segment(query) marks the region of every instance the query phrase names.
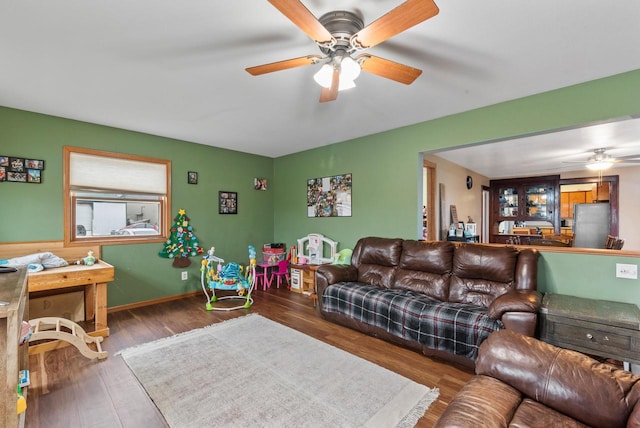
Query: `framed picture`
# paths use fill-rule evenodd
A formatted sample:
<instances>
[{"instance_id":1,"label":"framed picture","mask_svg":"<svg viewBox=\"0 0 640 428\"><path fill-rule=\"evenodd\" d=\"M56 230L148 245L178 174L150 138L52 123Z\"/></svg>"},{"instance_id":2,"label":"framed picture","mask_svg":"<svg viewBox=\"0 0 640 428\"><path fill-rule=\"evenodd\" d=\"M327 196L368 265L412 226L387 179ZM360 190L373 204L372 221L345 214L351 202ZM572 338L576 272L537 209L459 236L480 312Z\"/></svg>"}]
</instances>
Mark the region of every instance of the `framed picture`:
<instances>
[{"instance_id":1,"label":"framed picture","mask_svg":"<svg viewBox=\"0 0 640 428\"><path fill-rule=\"evenodd\" d=\"M15 172L24 172L25 170L25 160L22 158L10 157L9 160L9 167L10 171Z\"/></svg>"},{"instance_id":2,"label":"framed picture","mask_svg":"<svg viewBox=\"0 0 640 428\"><path fill-rule=\"evenodd\" d=\"M346 174L326 177L309 179L307 181L307 217L351 217L352 174Z\"/></svg>"},{"instance_id":3,"label":"framed picture","mask_svg":"<svg viewBox=\"0 0 640 428\"><path fill-rule=\"evenodd\" d=\"M7 174L7 181L12 182L27 182L27 174L26 172L22 172L8 171Z\"/></svg>"},{"instance_id":4,"label":"framed picture","mask_svg":"<svg viewBox=\"0 0 640 428\"><path fill-rule=\"evenodd\" d=\"M40 170L44 170L44 161L42 160L29 159L25 159L25 167L28 169Z\"/></svg>"},{"instance_id":5,"label":"framed picture","mask_svg":"<svg viewBox=\"0 0 640 428\"><path fill-rule=\"evenodd\" d=\"M198 182L198 173L193 171L189 171L188 174L188 184L197 184Z\"/></svg>"},{"instance_id":6,"label":"framed picture","mask_svg":"<svg viewBox=\"0 0 640 428\"><path fill-rule=\"evenodd\" d=\"M37 169L27 169L27 182L32 183L41 183L41 170Z\"/></svg>"},{"instance_id":7,"label":"framed picture","mask_svg":"<svg viewBox=\"0 0 640 428\"><path fill-rule=\"evenodd\" d=\"M465 226L465 231L469 233L470 235L475 236L477 235L477 232L476 223L466 223Z\"/></svg>"},{"instance_id":8,"label":"framed picture","mask_svg":"<svg viewBox=\"0 0 640 428\"><path fill-rule=\"evenodd\" d=\"M238 204L237 196L237 192L223 191L219 191L219 214L237 214L237 202Z\"/></svg>"},{"instance_id":9,"label":"framed picture","mask_svg":"<svg viewBox=\"0 0 640 428\"><path fill-rule=\"evenodd\" d=\"M265 178L254 178L254 189L257 190L261 190L266 191L267 189L267 179Z\"/></svg>"},{"instance_id":10,"label":"framed picture","mask_svg":"<svg viewBox=\"0 0 640 428\"><path fill-rule=\"evenodd\" d=\"M10 156L0 155L0 182L6 181L11 182L35 183L38 184L42 182L42 170L44 170L44 160L28 159Z\"/></svg>"}]
</instances>

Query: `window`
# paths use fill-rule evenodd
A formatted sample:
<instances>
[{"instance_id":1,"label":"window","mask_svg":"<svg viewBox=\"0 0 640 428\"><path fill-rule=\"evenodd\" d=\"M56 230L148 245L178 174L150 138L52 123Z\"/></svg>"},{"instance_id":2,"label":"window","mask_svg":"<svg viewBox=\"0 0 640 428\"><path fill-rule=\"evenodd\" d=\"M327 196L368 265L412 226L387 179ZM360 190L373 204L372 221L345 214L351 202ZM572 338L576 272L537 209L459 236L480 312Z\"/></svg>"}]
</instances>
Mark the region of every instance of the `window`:
<instances>
[{"instance_id":1,"label":"window","mask_svg":"<svg viewBox=\"0 0 640 428\"><path fill-rule=\"evenodd\" d=\"M65 244L93 242L99 242L103 244L116 243L162 242L167 239L167 232L169 221L171 161L71 147L64 147L64 200Z\"/></svg>"}]
</instances>

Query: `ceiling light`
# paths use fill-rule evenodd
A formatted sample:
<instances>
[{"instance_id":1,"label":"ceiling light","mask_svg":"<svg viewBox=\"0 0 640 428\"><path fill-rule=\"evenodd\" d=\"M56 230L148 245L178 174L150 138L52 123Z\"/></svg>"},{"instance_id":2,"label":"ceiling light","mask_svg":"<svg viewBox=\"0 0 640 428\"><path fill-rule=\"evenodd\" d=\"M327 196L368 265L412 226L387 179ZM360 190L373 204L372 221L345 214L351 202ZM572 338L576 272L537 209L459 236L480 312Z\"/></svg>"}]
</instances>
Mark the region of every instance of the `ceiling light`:
<instances>
[{"instance_id":1,"label":"ceiling light","mask_svg":"<svg viewBox=\"0 0 640 428\"><path fill-rule=\"evenodd\" d=\"M338 67L340 71L339 84L339 91L352 88L356 86L354 80L359 76L361 69L359 64L349 56L345 56L338 60L334 57L330 62L323 65L318 72L315 73L314 80L321 86L325 88L330 88L333 76L334 68Z\"/></svg>"},{"instance_id":2,"label":"ceiling light","mask_svg":"<svg viewBox=\"0 0 640 428\"><path fill-rule=\"evenodd\" d=\"M586 164L586 167L591 170L601 171L610 168L613 164L612 160L608 160L604 159L606 160L598 160L591 163Z\"/></svg>"},{"instance_id":3,"label":"ceiling light","mask_svg":"<svg viewBox=\"0 0 640 428\"><path fill-rule=\"evenodd\" d=\"M319 71L314 75L314 80L321 86L325 88L330 88L332 80L332 76L334 67L331 63L328 63L323 65Z\"/></svg>"},{"instance_id":4,"label":"ceiling light","mask_svg":"<svg viewBox=\"0 0 640 428\"><path fill-rule=\"evenodd\" d=\"M349 56L344 56L341 62L341 69L340 80L344 79L348 80L353 81L358 77L361 71L361 68L359 64Z\"/></svg>"},{"instance_id":5,"label":"ceiling light","mask_svg":"<svg viewBox=\"0 0 640 428\"><path fill-rule=\"evenodd\" d=\"M338 90L340 91L348 89L351 89L357 86L353 80L343 79L341 76L339 83L339 88Z\"/></svg>"}]
</instances>

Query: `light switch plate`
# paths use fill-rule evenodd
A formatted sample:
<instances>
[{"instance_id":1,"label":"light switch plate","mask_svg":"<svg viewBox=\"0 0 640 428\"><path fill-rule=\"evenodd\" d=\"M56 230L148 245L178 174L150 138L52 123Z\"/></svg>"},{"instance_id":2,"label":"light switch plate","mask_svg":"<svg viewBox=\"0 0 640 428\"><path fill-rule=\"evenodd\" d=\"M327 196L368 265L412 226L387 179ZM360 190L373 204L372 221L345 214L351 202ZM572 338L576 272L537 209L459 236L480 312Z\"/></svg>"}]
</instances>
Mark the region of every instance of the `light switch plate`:
<instances>
[{"instance_id":1,"label":"light switch plate","mask_svg":"<svg viewBox=\"0 0 640 428\"><path fill-rule=\"evenodd\" d=\"M638 269L637 271L638 266L634 264L624 264L616 263L616 278L634 279L638 279Z\"/></svg>"},{"instance_id":2,"label":"light switch plate","mask_svg":"<svg viewBox=\"0 0 640 428\"><path fill-rule=\"evenodd\" d=\"M188 278L188 273L187 271L183 271L182 273L181 271L181 279L183 280L187 280Z\"/></svg>"}]
</instances>

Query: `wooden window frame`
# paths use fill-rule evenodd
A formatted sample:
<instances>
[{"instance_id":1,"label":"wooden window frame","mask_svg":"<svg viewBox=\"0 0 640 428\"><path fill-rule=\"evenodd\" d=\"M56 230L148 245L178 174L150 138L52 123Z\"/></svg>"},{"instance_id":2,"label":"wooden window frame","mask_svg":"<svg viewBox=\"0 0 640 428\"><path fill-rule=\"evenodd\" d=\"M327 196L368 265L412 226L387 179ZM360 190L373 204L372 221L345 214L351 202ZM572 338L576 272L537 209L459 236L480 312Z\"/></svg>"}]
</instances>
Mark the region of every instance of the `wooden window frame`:
<instances>
[{"instance_id":1,"label":"wooden window frame","mask_svg":"<svg viewBox=\"0 0 640 428\"><path fill-rule=\"evenodd\" d=\"M168 229L170 224L171 194L171 161L141 156L74 147L63 146L63 168L64 242L65 246L74 246L85 245L89 243L98 243L103 245L118 244L159 243L168 240ZM76 202L78 197L74 195L75 191L70 184L71 170L71 157L72 153L84 154L109 158L142 162L146 162L163 165L166 169L165 194L157 196L156 202L160 204L158 235L138 235L128 236L124 235L108 236L77 236L76 221ZM105 189L103 193L112 193L115 191ZM125 191L126 194L135 194L135 192Z\"/></svg>"}]
</instances>

